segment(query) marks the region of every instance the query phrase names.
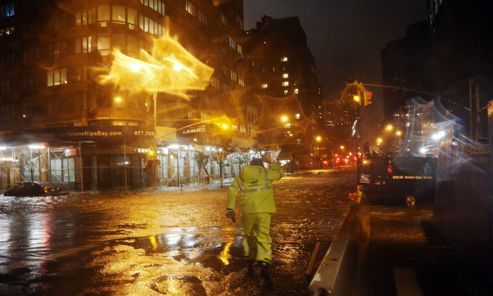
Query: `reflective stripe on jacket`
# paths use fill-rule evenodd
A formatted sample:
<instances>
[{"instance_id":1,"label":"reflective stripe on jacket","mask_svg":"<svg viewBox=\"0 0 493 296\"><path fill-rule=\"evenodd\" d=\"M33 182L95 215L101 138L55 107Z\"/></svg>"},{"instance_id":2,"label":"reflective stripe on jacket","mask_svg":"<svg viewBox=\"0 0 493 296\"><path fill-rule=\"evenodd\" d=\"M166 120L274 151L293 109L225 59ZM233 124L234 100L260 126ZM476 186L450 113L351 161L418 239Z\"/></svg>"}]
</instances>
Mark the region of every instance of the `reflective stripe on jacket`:
<instances>
[{"instance_id":1,"label":"reflective stripe on jacket","mask_svg":"<svg viewBox=\"0 0 493 296\"><path fill-rule=\"evenodd\" d=\"M228 195L227 208L231 209L235 209L236 203L236 197L239 196L240 202L240 206L244 213L275 213L276 209L271 182L281 178L283 174L280 166L276 163L271 163L268 169L258 166L247 166L242 169L240 176L235 178L229 190Z\"/></svg>"}]
</instances>

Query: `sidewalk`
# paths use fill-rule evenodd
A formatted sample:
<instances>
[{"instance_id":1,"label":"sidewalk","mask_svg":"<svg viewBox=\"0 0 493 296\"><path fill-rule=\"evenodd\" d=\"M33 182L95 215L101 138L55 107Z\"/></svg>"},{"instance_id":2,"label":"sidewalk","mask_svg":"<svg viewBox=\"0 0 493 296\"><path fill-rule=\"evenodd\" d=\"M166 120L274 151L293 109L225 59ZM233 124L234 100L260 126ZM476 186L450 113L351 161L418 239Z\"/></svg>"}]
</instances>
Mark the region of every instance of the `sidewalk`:
<instances>
[{"instance_id":1,"label":"sidewalk","mask_svg":"<svg viewBox=\"0 0 493 296\"><path fill-rule=\"evenodd\" d=\"M161 186L154 188L149 188L137 190L131 190L129 189L126 193L122 188L121 190L101 191L86 191L82 192L78 191L73 191L69 192L69 195L74 197L81 196L99 195L102 194L108 195L129 194L152 194L170 192L188 192L204 190L211 190L220 189L221 185L220 181L214 181L213 183L207 184L186 184L179 186ZM222 188L228 188L231 184L234 178L226 178L222 184Z\"/></svg>"},{"instance_id":2,"label":"sidewalk","mask_svg":"<svg viewBox=\"0 0 493 296\"><path fill-rule=\"evenodd\" d=\"M413 208L361 204L356 216L361 228L367 230L367 241L359 241L360 246L359 250L366 250L366 254L360 262L359 290L352 295L492 295L492 287L483 281L480 274L476 273L459 255L456 251L440 238L434 230L432 223L432 203Z\"/></svg>"}]
</instances>

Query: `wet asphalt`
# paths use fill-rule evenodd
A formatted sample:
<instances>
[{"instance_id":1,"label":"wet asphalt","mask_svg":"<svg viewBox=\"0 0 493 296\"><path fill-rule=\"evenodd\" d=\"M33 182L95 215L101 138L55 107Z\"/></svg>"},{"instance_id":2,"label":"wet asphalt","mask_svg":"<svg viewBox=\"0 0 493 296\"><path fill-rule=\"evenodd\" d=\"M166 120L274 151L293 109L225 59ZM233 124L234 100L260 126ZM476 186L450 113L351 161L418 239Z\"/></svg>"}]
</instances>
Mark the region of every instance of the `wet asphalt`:
<instances>
[{"instance_id":1,"label":"wet asphalt","mask_svg":"<svg viewBox=\"0 0 493 296\"><path fill-rule=\"evenodd\" d=\"M274 184L278 212L272 219L273 255L272 276L275 288L269 290L264 287L257 273L255 280L247 280L245 264L241 259L241 227L239 223L234 224L225 218L226 188L123 194L74 195L53 197L30 197L20 198L0 196L0 295L309 295L305 273L306 265L317 241L322 242L318 258L323 256L346 214L348 202L347 193L354 190L354 172L325 172L321 171L287 176Z\"/></svg>"}]
</instances>

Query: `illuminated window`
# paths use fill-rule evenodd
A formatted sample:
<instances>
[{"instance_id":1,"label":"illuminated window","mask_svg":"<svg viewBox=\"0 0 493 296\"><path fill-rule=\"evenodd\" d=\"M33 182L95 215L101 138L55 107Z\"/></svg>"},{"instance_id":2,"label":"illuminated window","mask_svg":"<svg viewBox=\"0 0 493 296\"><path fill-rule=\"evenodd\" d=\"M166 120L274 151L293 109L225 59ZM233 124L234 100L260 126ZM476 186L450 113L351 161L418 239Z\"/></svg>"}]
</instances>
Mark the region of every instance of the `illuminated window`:
<instances>
[{"instance_id":1,"label":"illuminated window","mask_svg":"<svg viewBox=\"0 0 493 296\"><path fill-rule=\"evenodd\" d=\"M107 36L98 36L97 43L97 48L101 55L108 55L110 52L110 44L109 37Z\"/></svg>"},{"instance_id":2,"label":"illuminated window","mask_svg":"<svg viewBox=\"0 0 493 296\"><path fill-rule=\"evenodd\" d=\"M15 10L14 3L12 2L8 2L4 4L0 4L0 17L11 17L15 15Z\"/></svg>"},{"instance_id":3,"label":"illuminated window","mask_svg":"<svg viewBox=\"0 0 493 296\"><path fill-rule=\"evenodd\" d=\"M225 15L221 14L220 16L220 20L223 25L227 25L227 19Z\"/></svg>"},{"instance_id":4,"label":"illuminated window","mask_svg":"<svg viewBox=\"0 0 493 296\"><path fill-rule=\"evenodd\" d=\"M283 73L282 76L282 78L286 79L289 78L289 74L287 73Z\"/></svg>"},{"instance_id":5,"label":"illuminated window","mask_svg":"<svg viewBox=\"0 0 493 296\"><path fill-rule=\"evenodd\" d=\"M267 89L268 88L268 84L264 83L265 84L261 84L261 88L263 89Z\"/></svg>"},{"instance_id":6,"label":"illuminated window","mask_svg":"<svg viewBox=\"0 0 493 296\"><path fill-rule=\"evenodd\" d=\"M13 34L15 30L15 27L11 26L9 27L8 27L0 29L0 37L3 37L8 36Z\"/></svg>"},{"instance_id":7,"label":"illuminated window","mask_svg":"<svg viewBox=\"0 0 493 296\"><path fill-rule=\"evenodd\" d=\"M158 36L163 36L164 34L164 26L156 22L150 18L140 15L140 26L141 30L145 31Z\"/></svg>"},{"instance_id":8,"label":"illuminated window","mask_svg":"<svg viewBox=\"0 0 493 296\"><path fill-rule=\"evenodd\" d=\"M47 72L47 85L48 87L57 86L65 84L67 84L67 68L59 68L61 69L49 70Z\"/></svg>"},{"instance_id":9,"label":"illuminated window","mask_svg":"<svg viewBox=\"0 0 493 296\"><path fill-rule=\"evenodd\" d=\"M237 52L241 55L243 55L243 50L241 45L239 44L237 44Z\"/></svg>"},{"instance_id":10,"label":"illuminated window","mask_svg":"<svg viewBox=\"0 0 493 296\"><path fill-rule=\"evenodd\" d=\"M238 80L238 84L244 87L245 85L244 78L243 77L239 77Z\"/></svg>"},{"instance_id":11,"label":"illuminated window","mask_svg":"<svg viewBox=\"0 0 493 296\"><path fill-rule=\"evenodd\" d=\"M141 3L146 6L156 11L162 15L165 15L165 3L159 0L140 0Z\"/></svg>"},{"instance_id":12,"label":"illuminated window","mask_svg":"<svg viewBox=\"0 0 493 296\"><path fill-rule=\"evenodd\" d=\"M232 70L230 70L230 79L236 82L238 80L238 76L236 72Z\"/></svg>"},{"instance_id":13,"label":"illuminated window","mask_svg":"<svg viewBox=\"0 0 493 296\"><path fill-rule=\"evenodd\" d=\"M137 14L136 10L129 8L127 8L127 23L128 23L130 28L133 29L134 29L137 24Z\"/></svg>"},{"instance_id":14,"label":"illuminated window","mask_svg":"<svg viewBox=\"0 0 493 296\"><path fill-rule=\"evenodd\" d=\"M101 5L97 7L97 19L99 23L100 21L101 26L106 26L108 21L109 21L110 15L110 10L109 5Z\"/></svg>"},{"instance_id":15,"label":"illuminated window","mask_svg":"<svg viewBox=\"0 0 493 296\"><path fill-rule=\"evenodd\" d=\"M299 94L299 89L297 88L295 88L294 91L295 94Z\"/></svg>"},{"instance_id":16,"label":"illuminated window","mask_svg":"<svg viewBox=\"0 0 493 296\"><path fill-rule=\"evenodd\" d=\"M77 53L85 53L92 52L94 49L94 47L92 43L93 41L93 37L91 36L83 36L85 37L77 38L74 41L75 48L74 52Z\"/></svg>"},{"instance_id":17,"label":"illuminated window","mask_svg":"<svg viewBox=\"0 0 493 296\"><path fill-rule=\"evenodd\" d=\"M288 61L288 57L285 56L281 58L281 62L287 62Z\"/></svg>"},{"instance_id":18,"label":"illuminated window","mask_svg":"<svg viewBox=\"0 0 493 296\"><path fill-rule=\"evenodd\" d=\"M126 21L125 12L125 8L124 6L114 5L112 7L112 22L117 23L125 23Z\"/></svg>"},{"instance_id":19,"label":"illuminated window","mask_svg":"<svg viewBox=\"0 0 493 296\"><path fill-rule=\"evenodd\" d=\"M287 87L289 86L289 81L283 81L282 84L282 86Z\"/></svg>"},{"instance_id":20,"label":"illuminated window","mask_svg":"<svg viewBox=\"0 0 493 296\"><path fill-rule=\"evenodd\" d=\"M230 47L234 49L236 49L236 43L234 39L230 37L228 37L229 44L229 48Z\"/></svg>"},{"instance_id":21,"label":"illuminated window","mask_svg":"<svg viewBox=\"0 0 493 296\"><path fill-rule=\"evenodd\" d=\"M286 90L283 90L284 95L287 95L288 94L288 90L284 89Z\"/></svg>"},{"instance_id":22,"label":"illuminated window","mask_svg":"<svg viewBox=\"0 0 493 296\"><path fill-rule=\"evenodd\" d=\"M185 3L185 10L191 15L195 16L195 5L190 1L186 0Z\"/></svg>"}]
</instances>

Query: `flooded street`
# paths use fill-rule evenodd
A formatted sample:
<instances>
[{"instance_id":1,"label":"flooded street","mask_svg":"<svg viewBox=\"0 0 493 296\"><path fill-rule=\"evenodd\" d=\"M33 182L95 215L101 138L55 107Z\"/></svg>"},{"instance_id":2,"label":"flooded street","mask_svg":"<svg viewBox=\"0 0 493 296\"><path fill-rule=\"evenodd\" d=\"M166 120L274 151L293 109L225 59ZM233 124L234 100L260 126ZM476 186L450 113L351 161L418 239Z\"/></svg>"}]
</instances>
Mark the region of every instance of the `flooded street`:
<instances>
[{"instance_id":1,"label":"flooded street","mask_svg":"<svg viewBox=\"0 0 493 296\"><path fill-rule=\"evenodd\" d=\"M321 256L326 251L331 239L344 217L347 205L347 192L353 190L354 173L325 173L285 176L274 185L278 213L273 216L272 229L274 262L272 267L273 291L263 291L257 281L247 281L245 264L241 259L241 227L239 221L234 225L224 216L227 188L121 195L92 195L18 198L0 196L0 295L40 294L45 295L277 295L307 295L304 271L309 257L317 240L321 242Z\"/></svg>"}]
</instances>

